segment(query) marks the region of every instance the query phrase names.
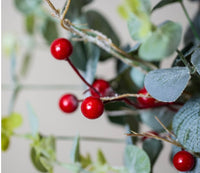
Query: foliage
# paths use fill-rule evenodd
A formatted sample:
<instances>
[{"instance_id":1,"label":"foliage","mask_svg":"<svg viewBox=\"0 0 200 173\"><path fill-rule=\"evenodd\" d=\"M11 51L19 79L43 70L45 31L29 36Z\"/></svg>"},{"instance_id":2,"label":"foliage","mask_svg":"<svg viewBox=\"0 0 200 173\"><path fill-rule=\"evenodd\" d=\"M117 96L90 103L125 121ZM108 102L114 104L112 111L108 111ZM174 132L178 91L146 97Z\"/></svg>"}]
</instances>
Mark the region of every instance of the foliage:
<instances>
[{"instance_id":1,"label":"foliage","mask_svg":"<svg viewBox=\"0 0 200 173\"><path fill-rule=\"evenodd\" d=\"M200 40L198 20L199 14L199 10L194 20L194 22L190 19L182 0L161 0L152 8L150 0L124 0L118 8L119 14L126 20L129 33L131 38L137 43L134 47L121 45L120 37L103 14L93 9L84 7L93 2L92 0L78 0L66 1L62 9L57 10L51 1L45 0L53 11L60 21L50 15L49 11L45 9L42 0L15 0L14 3L18 11L23 15L24 21L24 26L27 38L25 45L25 51L22 65L18 73L16 66L16 58L18 49L24 44L18 41L18 37L11 34L6 36L3 42L3 50L7 56L10 56L11 68L10 72L14 88L11 98L9 110L9 116L2 117L2 127L1 138L2 152L8 149L12 136L21 137L31 141L30 148L31 161L36 169L41 172L48 172L52 173L55 165L61 166L72 172L79 173L105 173L109 172L126 173L148 173L153 172L153 167L157 160L164 146L163 142L169 142L176 146L172 148L173 155L182 149L186 150L192 153L196 160L196 165L189 173L195 173L199 170L200 160L200 94L199 86L200 82ZM48 47L54 39L59 37L59 33L58 29L59 23L66 30L75 49L67 61L70 62L80 78L79 70L83 77L89 83L89 87L97 77L96 69L99 63L106 63L109 58L116 62L115 70L116 69L115 77L109 81L111 93L106 97L99 97L104 104L105 114L110 122L123 127L127 133L126 146L124 152L124 165L119 167L111 166L100 148L97 152L97 157L95 161L91 158L90 154L82 155L80 142L82 138L78 135L73 139L74 143L71 150L70 163L62 162L57 159L56 150L56 143L59 138L55 135L44 135L40 133L39 126L39 116L37 116L31 104L27 103L28 116L30 123L30 132L19 136L16 132L16 128L22 125L22 118L20 114L15 113L14 105L19 92L23 89L20 78L28 74L28 70L31 66L31 61L33 57L33 47L37 48L38 40L36 39L38 35L43 38ZM178 22L167 20L156 26L151 19L151 15L157 10L169 6L174 3L179 3L185 13L190 29L185 33L183 33L184 29ZM152 97L156 100L156 104L152 106L140 104L137 99L139 97L147 98ZM143 123L159 134L154 136L141 132L140 127ZM160 68L163 60L175 55L174 60L170 68ZM189 38L190 42L186 41L184 47L179 50L180 42L183 37ZM136 93L144 86L150 95L141 95ZM142 148L136 146L142 141ZM143 140L137 136L149 138ZM66 11L67 7L71 1L68 11ZM62 139L68 139L66 136Z\"/></svg>"}]
</instances>

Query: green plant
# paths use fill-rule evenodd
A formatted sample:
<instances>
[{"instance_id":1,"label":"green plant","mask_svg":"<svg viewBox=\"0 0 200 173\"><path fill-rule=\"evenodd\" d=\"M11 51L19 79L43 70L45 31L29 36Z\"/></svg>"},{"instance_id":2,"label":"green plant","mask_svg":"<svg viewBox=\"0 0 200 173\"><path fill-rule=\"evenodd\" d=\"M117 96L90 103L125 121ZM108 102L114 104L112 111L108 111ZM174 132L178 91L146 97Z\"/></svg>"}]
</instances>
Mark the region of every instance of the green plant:
<instances>
[{"instance_id":1,"label":"green plant","mask_svg":"<svg viewBox=\"0 0 200 173\"><path fill-rule=\"evenodd\" d=\"M38 171L45 172L53 172L54 165L59 165L73 172L90 173L118 172L123 173L146 173L153 172L153 167L163 147L163 141L172 144L172 155L176 158L176 153L183 153L179 150L185 150L193 158L186 170L185 165L177 168L178 161L174 160L174 166L180 171L186 171L190 173L197 173L200 168L200 72L200 44L199 11L193 21L189 17L183 0L160 0L152 9L150 0L124 0L118 9L119 14L126 20L130 36L137 44L133 47L129 45L122 45L118 36L103 15L96 11L85 8L93 0L66 0L63 9L59 9L49 0L44 0L44 3L49 5L54 17L51 16L49 11L45 10L41 0L14 0L16 7L24 15L26 32L29 39L26 46L24 60L19 75L16 68L16 55L18 42L12 37L3 43L5 51L11 56L11 76L14 87L7 116L2 117L2 130L1 135L3 152L8 149L12 136L22 137L31 141L30 153L33 164ZM78 100L74 95L66 95L60 99L60 108L66 113L72 113L77 109L78 103L82 101L81 108L82 114L89 119L96 119L104 114L110 122L121 126L127 129L126 135L129 140L124 153L124 165L119 167L110 166L101 150L97 151L97 160L93 161L89 155L83 156L80 151L80 142L81 136L74 137L74 143L71 156L71 163L60 162L56 155L56 141L60 139L70 139L66 137L61 137L54 135L49 136L40 133L38 126L38 120L33 109L29 103L27 106L32 132L20 135L15 132L15 128L19 127L22 123L22 117L13 109L19 92L28 86L21 84L21 77L26 75L31 64L33 45L37 45L36 37L38 33L42 35L48 46L48 51L52 53L53 57L69 64L86 87L83 91L82 99ZM159 25L155 25L151 20L151 16L157 9L161 9L176 2L183 10L190 26L186 33L182 32L183 28L179 23L171 21L165 21ZM98 63L105 62L112 58L116 64L116 70L115 77L108 81L99 78L96 73ZM176 54L170 68L161 68L162 61ZM68 34L68 38L59 37L57 28L59 24ZM139 127L143 124L147 125L154 133L142 132ZM119 142L119 139L95 138L88 138L92 140L112 141ZM185 37L185 42L182 48L179 48L180 41ZM136 146L142 141L142 148ZM64 102L70 102L69 107Z\"/></svg>"}]
</instances>

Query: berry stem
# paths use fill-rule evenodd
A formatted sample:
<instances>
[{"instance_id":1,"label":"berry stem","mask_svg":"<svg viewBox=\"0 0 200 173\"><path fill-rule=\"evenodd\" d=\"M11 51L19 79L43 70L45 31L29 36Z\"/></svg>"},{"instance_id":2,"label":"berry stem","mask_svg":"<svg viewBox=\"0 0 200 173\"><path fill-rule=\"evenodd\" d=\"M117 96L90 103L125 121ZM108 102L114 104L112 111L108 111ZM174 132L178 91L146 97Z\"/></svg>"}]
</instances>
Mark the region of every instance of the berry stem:
<instances>
[{"instance_id":1,"label":"berry stem","mask_svg":"<svg viewBox=\"0 0 200 173\"><path fill-rule=\"evenodd\" d=\"M70 65L75 72L87 86L93 90L100 96L100 93L91 85L87 82L77 69L73 64L69 58L66 59L66 60Z\"/></svg>"}]
</instances>

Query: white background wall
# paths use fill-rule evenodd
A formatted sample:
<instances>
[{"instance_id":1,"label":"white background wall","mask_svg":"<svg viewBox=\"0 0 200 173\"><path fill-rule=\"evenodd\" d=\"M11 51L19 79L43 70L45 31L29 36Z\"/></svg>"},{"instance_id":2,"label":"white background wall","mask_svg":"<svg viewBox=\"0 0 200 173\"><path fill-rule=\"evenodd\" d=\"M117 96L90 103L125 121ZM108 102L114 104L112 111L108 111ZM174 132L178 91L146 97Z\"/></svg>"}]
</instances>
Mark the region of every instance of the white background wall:
<instances>
[{"instance_id":1,"label":"white background wall","mask_svg":"<svg viewBox=\"0 0 200 173\"><path fill-rule=\"evenodd\" d=\"M82 88L78 89L72 89L74 88L55 90L25 90L20 93L15 107L15 111L20 113L23 115L24 121L23 126L17 130L19 134L29 132L29 127L27 115L26 102L30 102L39 118L40 130L43 134L49 134L71 136L75 135L79 133L82 136L109 137L113 138L124 139L124 129L118 126L109 123L105 116L93 121L86 119L81 115L80 110L71 115L65 115L59 110L57 105L59 97L66 92L72 92L81 98L82 94ZM72 71L68 64L54 60L51 56L47 47L37 47L34 52L34 58L32 62L32 66L26 79L22 79L22 82L26 84L71 84L80 86L82 83L78 77ZM29 158L29 148L30 142L26 140L13 137L9 150L2 154L2 172L4 173L23 172L34 173L38 172L33 168ZM127 43L134 44L131 40L128 33L125 21L120 18L116 11L116 8L123 0L95 0L89 7L97 9L103 13L113 25L116 31L119 35L123 43ZM102 149L106 156L108 161L112 165L122 165L122 156L125 144L121 143L114 143L92 142L81 141L81 152L84 154L88 152L95 158L96 152L98 148ZM22 27L23 23L21 14L13 7L13 1L5 0L2 3L2 37L6 33L14 33L20 37L23 36L24 29ZM171 19L181 23L184 27L187 22L179 4L169 6L164 9L156 11L152 17L152 21L157 24L167 19ZM177 171L169 164L169 157L170 145L165 143L165 148L162 152L154 169L154 173L172 173ZM58 159L64 162L69 162L69 158L72 141L59 141L57 144ZM106 79L110 79L114 74L113 62L111 61L98 65L98 75ZM2 83L6 84L10 84L9 67L9 59L2 55ZM2 115L6 115L8 109L11 93L9 90L2 90ZM197 3L188 3L188 1L184 1L188 10L189 10L190 16L194 16L197 7ZM68 171L60 167L56 167L55 172L63 173ZM64 0L54 1L58 7L62 6ZM20 64L22 57L18 56L18 67ZM158 2L157 0L152 0L152 5Z\"/></svg>"}]
</instances>

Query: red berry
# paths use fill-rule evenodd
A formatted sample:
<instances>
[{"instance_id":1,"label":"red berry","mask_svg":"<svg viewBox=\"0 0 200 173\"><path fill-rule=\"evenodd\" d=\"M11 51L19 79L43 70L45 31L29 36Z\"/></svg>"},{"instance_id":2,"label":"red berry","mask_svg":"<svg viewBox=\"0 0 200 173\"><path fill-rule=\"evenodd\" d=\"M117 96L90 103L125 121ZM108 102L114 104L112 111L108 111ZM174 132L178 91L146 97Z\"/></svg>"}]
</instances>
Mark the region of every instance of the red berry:
<instances>
[{"instance_id":1,"label":"red berry","mask_svg":"<svg viewBox=\"0 0 200 173\"><path fill-rule=\"evenodd\" d=\"M188 152L186 151L179 151L178 154L177 152L173 158L173 162L174 166L177 170L185 172L185 171L189 171L193 168L195 161L194 157Z\"/></svg>"},{"instance_id":2,"label":"red berry","mask_svg":"<svg viewBox=\"0 0 200 173\"><path fill-rule=\"evenodd\" d=\"M100 96L102 97L109 96L111 94L112 90L109 83L106 81L102 79L97 79L97 81L96 79L92 85L92 87L96 89L97 92L95 92L94 89L90 88L91 95L95 97L100 97ZM99 92L100 95L98 95L97 91L98 92Z\"/></svg>"},{"instance_id":3,"label":"red berry","mask_svg":"<svg viewBox=\"0 0 200 173\"><path fill-rule=\"evenodd\" d=\"M104 108L103 102L98 98L97 97L89 96L91 97L87 97L82 103L81 106L81 110L84 116L89 119L95 119L99 117L103 114Z\"/></svg>"},{"instance_id":4,"label":"red berry","mask_svg":"<svg viewBox=\"0 0 200 173\"><path fill-rule=\"evenodd\" d=\"M148 134L152 134L158 136L160 135L156 132L154 131L149 131ZM144 136L143 138L142 136L142 141L146 140L148 137Z\"/></svg>"},{"instance_id":5,"label":"red berry","mask_svg":"<svg viewBox=\"0 0 200 173\"><path fill-rule=\"evenodd\" d=\"M140 105L145 106L149 106L150 107L154 106L159 103L156 99L148 97L138 97L137 99L140 104ZM143 95L149 96L149 95L148 91L144 88L140 89L142 90L139 90L138 94L142 94Z\"/></svg>"},{"instance_id":6,"label":"red berry","mask_svg":"<svg viewBox=\"0 0 200 173\"><path fill-rule=\"evenodd\" d=\"M72 53L73 49L72 45L70 41L64 38L59 38L55 40L54 40L51 45L50 49L51 53L53 56L55 58L59 60L63 60L68 58Z\"/></svg>"},{"instance_id":7,"label":"red berry","mask_svg":"<svg viewBox=\"0 0 200 173\"><path fill-rule=\"evenodd\" d=\"M71 113L73 112L77 109L78 105L78 99L72 94L66 94L62 96L59 101L59 106L62 111L66 113Z\"/></svg>"}]
</instances>

